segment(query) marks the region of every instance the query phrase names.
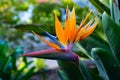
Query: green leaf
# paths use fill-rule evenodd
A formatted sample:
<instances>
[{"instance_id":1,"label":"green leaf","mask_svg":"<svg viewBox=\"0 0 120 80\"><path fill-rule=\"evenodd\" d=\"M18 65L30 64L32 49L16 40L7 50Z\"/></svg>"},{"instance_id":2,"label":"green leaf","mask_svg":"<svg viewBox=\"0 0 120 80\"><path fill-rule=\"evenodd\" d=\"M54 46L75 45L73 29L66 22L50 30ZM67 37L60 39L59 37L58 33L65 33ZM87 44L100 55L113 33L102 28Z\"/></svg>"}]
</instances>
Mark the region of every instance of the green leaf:
<instances>
[{"instance_id":1,"label":"green leaf","mask_svg":"<svg viewBox=\"0 0 120 80\"><path fill-rule=\"evenodd\" d=\"M117 3L116 3L112 0L110 0L110 7L111 11L110 9L111 13L111 16L114 21L119 25L120 25L120 11L118 5L117 7Z\"/></svg>"},{"instance_id":2,"label":"green leaf","mask_svg":"<svg viewBox=\"0 0 120 80\"><path fill-rule=\"evenodd\" d=\"M120 75L119 77L120 73L120 69L119 65L118 65L116 60L113 55L109 50L107 50L100 48L93 48L91 52L92 55L95 61L97 67L100 74L105 80L110 80L108 79L112 80L116 80L120 79Z\"/></svg>"},{"instance_id":3,"label":"green leaf","mask_svg":"<svg viewBox=\"0 0 120 80\"><path fill-rule=\"evenodd\" d=\"M110 14L110 9L105 5L98 0L89 0L98 10L101 14L102 13L105 11L109 14Z\"/></svg>"},{"instance_id":4,"label":"green leaf","mask_svg":"<svg viewBox=\"0 0 120 80\"><path fill-rule=\"evenodd\" d=\"M50 33L50 34L54 34L55 32L55 30L54 25L50 25L44 24L45 25L37 24L14 24L16 25L12 25L11 28L15 28L21 31L25 31L32 32L33 31L37 33L38 34L44 35L43 31L40 29L42 29Z\"/></svg>"},{"instance_id":5,"label":"green leaf","mask_svg":"<svg viewBox=\"0 0 120 80\"><path fill-rule=\"evenodd\" d=\"M109 46L108 43L106 41L100 38L99 36L96 35L96 36L89 37L79 43L79 44L78 43L75 43L76 48L79 49L79 52L77 52L74 49L75 53L77 53L80 57L85 57L83 55L85 55L87 58L90 58L92 60L92 58L90 53L91 53L91 49L95 47L100 47L101 48L109 49L108 45ZM98 39L100 39L99 41ZM97 37L96 36L97 36ZM99 38L98 37L99 37ZM96 39L97 38L97 39ZM103 42L102 41L103 41ZM105 42L104 41L105 41ZM94 44L93 44L94 43ZM81 45L80 44L81 44Z\"/></svg>"},{"instance_id":6,"label":"green leaf","mask_svg":"<svg viewBox=\"0 0 120 80\"><path fill-rule=\"evenodd\" d=\"M105 40L95 33L92 33L90 37L91 37L99 42L104 45L104 47L108 48L107 47L109 48L109 46L106 40Z\"/></svg>"},{"instance_id":7,"label":"green leaf","mask_svg":"<svg viewBox=\"0 0 120 80\"><path fill-rule=\"evenodd\" d=\"M9 66L11 63L11 59L13 58L9 57L7 58L6 59L6 60L3 66L3 72L5 73L9 73Z\"/></svg>"},{"instance_id":8,"label":"green leaf","mask_svg":"<svg viewBox=\"0 0 120 80\"><path fill-rule=\"evenodd\" d=\"M79 62L81 67L81 71L82 71L87 80L103 80L99 75L99 74L96 70L94 63L94 61L93 63L91 59L91 61L86 61L90 59L87 59L83 61L80 60Z\"/></svg>"},{"instance_id":9,"label":"green leaf","mask_svg":"<svg viewBox=\"0 0 120 80\"><path fill-rule=\"evenodd\" d=\"M104 31L107 37L109 45L111 49L114 56L114 57L118 57L117 58L120 63L120 43L119 45L120 39L120 26L115 23L106 13L103 13L102 17L102 21L104 29Z\"/></svg>"},{"instance_id":10,"label":"green leaf","mask_svg":"<svg viewBox=\"0 0 120 80\"><path fill-rule=\"evenodd\" d=\"M23 55L23 51L22 47L18 47L11 53L12 61L12 65L14 70L16 71L17 69L17 65L16 67L17 60L21 55L22 53ZM24 62L25 62L25 61L24 60Z\"/></svg>"},{"instance_id":11,"label":"green leaf","mask_svg":"<svg viewBox=\"0 0 120 80\"><path fill-rule=\"evenodd\" d=\"M24 69L28 67L28 66L33 62L31 61L27 63L22 69L18 71L16 75L15 80L21 80L22 79L22 75L20 74L22 74Z\"/></svg>"},{"instance_id":12,"label":"green leaf","mask_svg":"<svg viewBox=\"0 0 120 80\"><path fill-rule=\"evenodd\" d=\"M17 58L21 56L24 52L22 47L17 47L13 52L11 55L13 58Z\"/></svg>"},{"instance_id":13,"label":"green leaf","mask_svg":"<svg viewBox=\"0 0 120 80\"><path fill-rule=\"evenodd\" d=\"M3 40L0 40L0 56L3 52L4 54L3 50L5 43Z\"/></svg>"},{"instance_id":14,"label":"green leaf","mask_svg":"<svg viewBox=\"0 0 120 80\"><path fill-rule=\"evenodd\" d=\"M82 52L82 55L84 54L85 55L92 60L92 58L87 51L88 50L84 50L86 49L82 47L79 43L75 43L75 45L81 52L81 53L77 53L80 57L81 55Z\"/></svg>"},{"instance_id":15,"label":"green leaf","mask_svg":"<svg viewBox=\"0 0 120 80\"><path fill-rule=\"evenodd\" d=\"M8 43L2 40L0 40L0 57L4 57L10 55L8 54L9 46L8 48Z\"/></svg>"},{"instance_id":16,"label":"green leaf","mask_svg":"<svg viewBox=\"0 0 120 80\"><path fill-rule=\"evenodd\" d=\"M89 72L92 78L92 80L103 80L103 79L99 74L99 73L96 68L96 67L93 69L88 69Z\"/></svg>"},{"instance_id":17,"label":"green leaf","mask_svg":"<svg viewBox=\"0 0 120 80\"><path fill-rule=\"evenodd\" d=\"M60 76L61 80L69 80L67 76L65 75L67 74L63 74L65 73L61 70L59 70L57 71L59 78Z\"/></svg>"},{"instance_id":18,"label":"green leaf","mask_svg":"<svg viewBox=\"0 0 120 80\"><path fill-rule=\"evenodd\" d=\"M69 79L70 80L86 80L82 73L80 68L79 65L78 66L75 62L67 61L58 61L59 66L60 66L63 71L67 76Z\"/></svg>"},{"instance_id":19,"label":"green leaf","mask_svg":"<svg viewBox=\"0 0 120 80\"><path fill-rule=\"evenodd\" d=\"M33 76L35 68L36 67L31 67L33 68L29 68L31 69L27 72L25 74L22 78L22 79L27 80L32 76Z\"/></svg>"},{"instance_id":20,"label":"green leaf","mask_svg":"<svg viewBox=\"0 0 120 80\"><path fill-rule=\"evenodd\" d=\"M92 80L91 76L88 70L81 60L79 61L81 68L81 70L86 78L86 80Z\"/></svg>"}]
</instances>

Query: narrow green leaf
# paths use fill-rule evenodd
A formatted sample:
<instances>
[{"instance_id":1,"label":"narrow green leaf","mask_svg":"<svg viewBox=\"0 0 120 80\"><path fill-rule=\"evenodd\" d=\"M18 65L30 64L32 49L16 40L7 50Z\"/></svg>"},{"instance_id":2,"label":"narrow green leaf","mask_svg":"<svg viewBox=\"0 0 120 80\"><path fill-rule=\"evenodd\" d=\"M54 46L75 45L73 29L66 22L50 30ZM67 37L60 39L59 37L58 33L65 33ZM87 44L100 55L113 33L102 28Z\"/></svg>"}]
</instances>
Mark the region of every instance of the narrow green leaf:
<instances>
[{"instance_id":1,"label":"narrow green leaf","mask_svg":"<svg viewBox=\"0 0 120 80\"><path fill-rule=\"evenodd\" d=\"M106 80L116 80L120 79L120 75L119 77L120 73L120 69L119 65L118 65L116 60L113 55L109 50L107 50L100 48L93 48L91 52L92 55L94 59L99 72L102 77Z\"/></svg>"},{"instance_id":2,"label":"narrow green leaf","mask_svg":"<svg viewBox=\"0 0 120 80\"><path fill-rule=\"evenodd\" d=\"M98 10L101 14L102 13L105 11L109 14L110 14L110 9L105 5L98 0L89 0Z\"/></svg>"},{"instance_id":3,"label":"narrow green leaf","mask_svg":"<svg viewBox=\"0 0 120 80\"><path fill-rule=\"evenodd\" d=\"M67 76L69 79L70 80L86 80L82 73L80 68L76 63L69 61L58 61L59 66L60 66L63 71Z\"/></svg>"},{"instance_id":4,"label":"narrow green leaf","mask_svg":"<svg viewBox=\"0 0 120 80\"><path fill-rule=\"evenodd\" d=\"M86 78L86 80L92 80L91 76L88 70L81 60L79 61L81 68L81 70Z\"/></svg>"},{"instance_id":5,"label":"narrow green leaf","mask_svg":"<svg viewBox=\"0 0 120 80\"><path fill-rule=\"evenodd\" d=\"M24 69L28 67L32 62L33 61L31 61L27 63L22 69L18 71L16 75L15 80L20 80L22 77L22 75L21 75Z\"/></svg>"},{"instance_id":6,"label":"narrow green leaf","mask_svg":"<svg viewBox=\"0 0 120 80\"><path fill-rule=\"evenodd\" d=\"M4 73L8 73L9 71L8 72L9 68L8 70L9 65L11 62L11 57L7 57L9 58L6 58L6 60L3 66L3 71Z\"/></svg>"},{"instance_id":7,"label":"narrow green leaf","mask_svg":"<svg viewBox=\"0 0 120 80\"><path fill-rule=\"evenodd\" d=\"M119 45L120 39L120 26L115 23L106 13L103 13L102 17L102 21L104 29L104 31L106 35L111 49L114 56L114 57L118 57L117 58L120 63L120 43Z\"/></svg>"},{"instance_id":8,"label":"narrow green leaf","mask_svg":"<svg viewBox=\"0 0 120 80\"><path fill-rule=\"evenodd\" d=\"M95 33L92 33L90 37L91 37L96 40L103 44L104 45L109 48L109 45L106 40L102 39L100 36Z\"/></svg>"},{"instance_id":9,"label":"narrow green leaf","mask_svg":"<svg viewBox=\"0 0 120 80\"><path fill-rule=\"evenodd\" d=\"M92 78L92 80L103 80L103 79L100 75L96 68L96 67L93 69L88 69L89 72Z\"/></svg>"},{"instance_id":10,"label":"narrow green leaf","mask_svg":"<svg viewBox=\"0 0 120 80\"><path fill-rule=\"evenodd\" d=\"M8 56L9 55L8 52L9 48L8 43L1 40L0 41L0 57Z\"/></svg>"},{"instance_id":11,"label":"narrow green leaf","mask_svg":"<svg viewBox=\"0 0 120 80\"><path fill-rule=\"evenodd\" d=\"M0 56L4 53L3 49L5 45L5 41L4 41L0 39Z\"/></svg>"},{"instance_id":12,"label":"narrow green leaf","mask_svg":"<svg viewBox=\"0 0 120 80\"><path fill-rule=\"evenodd\" d=\"M112 0L110 0L110 7L111 11L110 9L111 13L111 16L114 21L119 25L120 25L120 13L119 6L116 4L118 3L116 3Z\"/></svg>"},{"instance_id":13,"label":"narrow green leaf","mask_svg":"<svg viewBox=\"0 0 120 80\"><path fill-rule=\"evenodd\" d=\"M27 80L34 74L35 67L31 67L33 68L29 68L31 69L27 72L26 73L22 78L22 79Z\"/></svg>"},{"instance_id":14,"label":"narrow green leaf","mask_svg":"<svg viewBox=\"0 0 120 80\"><path fill-rule=\"evenodd\" d=\"M67 76L65 75L67 74L63 74L65 73L61 70L59 70L57 71L59 78L60 76L61 80L69 80Z\"/></svg>"},{"instance_id":15,"label":"narrow green leaf","mask_svg":"<svg viewBox=\"0 0 120 80\"><path fill-rule=\"evenodd\" d=\"M97 56L97 52L101 52L102 51L98 51L95 47L94 50L93 48L91 53L95 61L97 67L100 74L105 80L109 80L109 78L103 65L103 64L100 59L98 55Z\"/></svg>"},{"instance_id":16,"label":"narrow green leaf","mask_svg":"<svg viewBox=\"0 0 120 80\"><path fill-rule=\"evenodd\" d=\"M75 46L84 54L89 58L92 60L92 58L87 51L88 50L84 50L86 49L82 47L79 43L75 43ZM78 54L79 56L81 55L79 54Z\"/></svg>"},{"instance_id":17,"label":"narrow green leaf","mask_svg":"<svg viewBox=\"0 0 120 80\"><path fill-rule=\"evenodd\" d=\"M45 35L43 31L44 30L48 32L51 34L54 34L55 32L55 30L54 25L50 26L52 25L43 24L45 25L37 24L14 24L16 25L12 25L11 28L15 28L21 31L26 31L30 32L33 31L37 33L38 34ZM43 30L41 30L42 28Z\"/></svg>"}]
</instances>

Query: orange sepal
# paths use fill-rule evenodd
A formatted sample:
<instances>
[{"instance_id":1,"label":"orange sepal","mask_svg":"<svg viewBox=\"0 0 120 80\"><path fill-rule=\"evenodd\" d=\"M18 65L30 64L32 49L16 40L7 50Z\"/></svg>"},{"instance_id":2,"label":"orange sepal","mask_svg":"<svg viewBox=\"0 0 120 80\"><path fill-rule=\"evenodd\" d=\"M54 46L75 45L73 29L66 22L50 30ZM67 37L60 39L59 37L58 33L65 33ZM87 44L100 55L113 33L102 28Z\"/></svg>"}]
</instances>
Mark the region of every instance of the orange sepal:
<instances>
[{"instance_id":1,"label":"orange sepal","mask_svg":"<svg viewBox=\"0 0 120 80\"><path fill-rule=\"evenodd\" d=\"M55 49L59 49L61 48L57 45L52 43L45 40L37 34L36 33L32 31L34 35L35 35L41 40L47 44L49 46Z\"/></svg>"}]
</instances>

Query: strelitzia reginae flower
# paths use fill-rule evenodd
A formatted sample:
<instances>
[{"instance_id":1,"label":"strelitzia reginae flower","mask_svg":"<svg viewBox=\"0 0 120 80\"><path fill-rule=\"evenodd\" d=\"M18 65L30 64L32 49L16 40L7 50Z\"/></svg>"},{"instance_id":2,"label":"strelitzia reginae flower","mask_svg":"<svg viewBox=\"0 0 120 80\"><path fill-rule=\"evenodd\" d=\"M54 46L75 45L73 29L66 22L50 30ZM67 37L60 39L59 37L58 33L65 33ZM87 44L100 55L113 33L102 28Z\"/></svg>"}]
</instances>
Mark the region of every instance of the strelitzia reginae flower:
<instances>
[{"instance_id":1,"label":"strelitzia reginae flower","mask_svg":"<svg viewBox=\"0 0 120 80\"><path fill-rule=\"evenodd\" d=\"M83 19L78 27L76 27L76 19L75 10L74 7L71 14L70 11L68 9L66 10L67 14L64 26L64 28L61 23L57 17L56 13L55 16L55 26L56 34L57 38L48 33L44 31L44 33L54 41L54 43L49 42L45 40L40 36L34 32L33 32L38 38L44 42L49 46L51 47L50 49L37 51L36 52L32 52L22 55L24 56L33 57L42 58L49 59L64 60L69 60L71 61L78 60L78 55L71 51L71 48L75 41L76 42L80 41L82 40L89 36L95 29L99 21L98 19L94 20L93 19L91 20L86 24L85 25L87 18L88 20L89 15L90 17L91 12L88 13L84 19Z\"/></svg>"}]
</instances>

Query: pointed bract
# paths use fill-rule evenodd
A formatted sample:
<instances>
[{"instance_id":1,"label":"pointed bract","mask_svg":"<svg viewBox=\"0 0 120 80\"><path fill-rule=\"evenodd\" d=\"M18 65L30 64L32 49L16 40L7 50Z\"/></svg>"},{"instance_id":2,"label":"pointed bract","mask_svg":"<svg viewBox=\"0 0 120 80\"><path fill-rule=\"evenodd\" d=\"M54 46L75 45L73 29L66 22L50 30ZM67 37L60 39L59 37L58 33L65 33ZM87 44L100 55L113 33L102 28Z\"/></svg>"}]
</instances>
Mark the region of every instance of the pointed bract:
<instances>
[{"instance_id":1,"label":"pointed bract","mask_svg":"<svg viewBox=\"0 0 120 80\"><path fill-rule=\"evenodd\" d=\"M48 50L43 50L34 52L26 53L28 54L23 54L23 56L32 57L40 58L47 59L60 60L65 60L74 61L78 60L78 56L70 51L68 51L62 50L64 51L60 50L52 49L46 49Z\"/></svg>"}]
</instances>

